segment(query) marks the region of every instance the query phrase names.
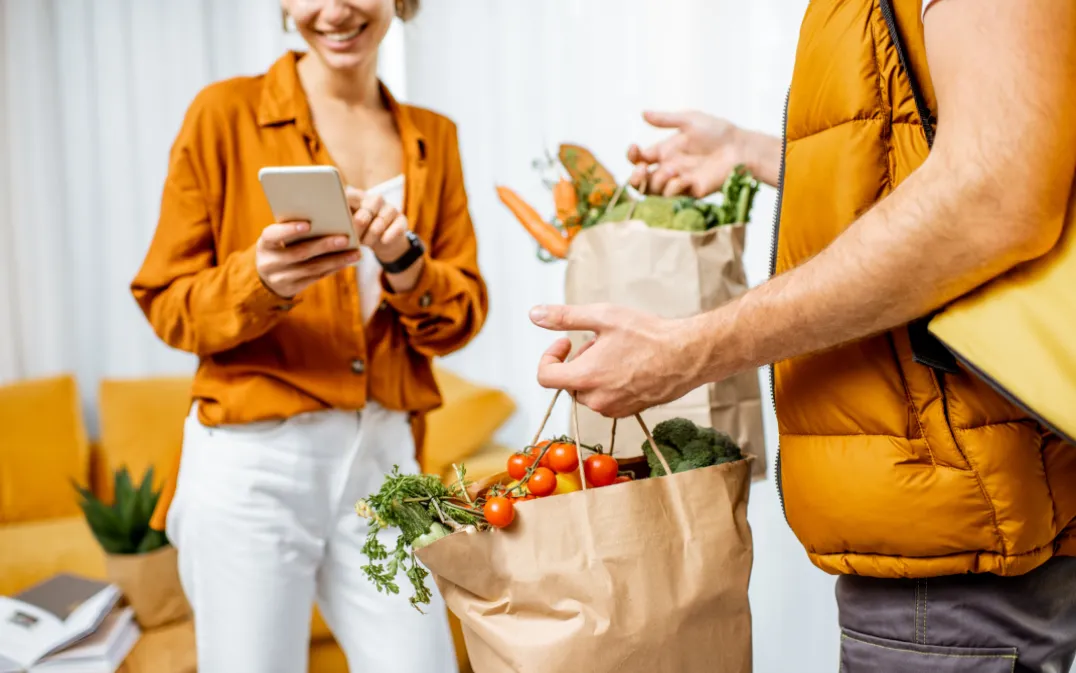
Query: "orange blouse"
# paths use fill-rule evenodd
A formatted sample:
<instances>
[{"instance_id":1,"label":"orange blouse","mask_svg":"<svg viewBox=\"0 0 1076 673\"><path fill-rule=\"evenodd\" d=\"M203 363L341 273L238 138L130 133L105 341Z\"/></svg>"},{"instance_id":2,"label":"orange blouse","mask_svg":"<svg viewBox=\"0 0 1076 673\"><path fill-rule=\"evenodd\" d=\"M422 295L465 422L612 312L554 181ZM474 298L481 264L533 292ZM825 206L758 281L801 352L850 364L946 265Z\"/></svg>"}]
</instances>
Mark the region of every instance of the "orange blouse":
<instances>
[{"instance_id":1,"label":"orange blouse","mask_svg":"<svg viewBox=\"0 0 1076 673\"><path fill-rule=\"evenodd\" d=\"M383 86L382 90L403 142L405 188L404 213L412 230L427 245L425 268L413 290L395 294L385 281L379 308L364 327L356 273L350 267L315 283L287 302L263 286L255 267L255 245L263 228L275 221L257 176L264 166L331 164L331 158L318 137L296 67L300 53L289 52L261 76L235 78L210 85L195 97L172 149L157 230L131 291L158 336L171 346L200 356L192 390L201 422L210 426L281 418L323 409L361 409L369 398L389 409L411 412L417 448L423 443L424 413L441 405L430 358L463 348L482 328L488 307L487 290L478 268L475 235L469 213L454 123L433 112L397 103ZM150 525L161 530L174 492L180 457L177 452Z\"/></svg>"},{"instance_id":2,"label":"orange blouse","mask_svg":"<svg viewBox=\"0 0 1076 673\"><path fill-rule=\"evenodd\" d=\"M379 309L364 328L356 275L351 267L315 283L288 303L262 285L255 267L255 244L263 228L275 221L257 177L264 166L330 164L331 158L317 135L296 68L299 52L283 55L263 76L233 78L208 86L195 97L172 149L157 230L131 291L158 335L169 345L201 357L191 395L199 401L199 418L205 425L230 424L285 417L320 409L361 409L369 398L389 409L424 413L442 402L431 370L431 357L458 350L477 334L487 314L487 292L477 264L476 240L470 219L454 123L432 112L398 103L381 87L402 138L406 186L404 212L412 229L428 248L425 268L414 290L395 294L385 282Z\"/></svg>"}]
</instances>

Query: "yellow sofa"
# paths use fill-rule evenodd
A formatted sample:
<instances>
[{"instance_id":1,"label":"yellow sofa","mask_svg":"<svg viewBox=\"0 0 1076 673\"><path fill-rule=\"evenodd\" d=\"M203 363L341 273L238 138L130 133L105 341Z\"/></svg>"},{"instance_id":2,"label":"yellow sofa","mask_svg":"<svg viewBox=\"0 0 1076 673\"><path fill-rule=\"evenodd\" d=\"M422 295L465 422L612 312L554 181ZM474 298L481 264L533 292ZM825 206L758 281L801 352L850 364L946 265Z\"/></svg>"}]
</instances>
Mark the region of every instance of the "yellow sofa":
<instances>
[{"instance_id":1,"label":"yellow sofa","mask_svg":"<svg viewBox=\"0 0 1076 673\"><path fill-rule=\"evenodd\" d=\"M83 425L77 383L72 376L57 376L0 387L0 551L0 595L10 595L58 572L71 572L93 577L104 577L104 556L81 515L72 481L89 486L100 498L111 492L113 471L124 465L138 477L152 464L159 474L181 443L183 422L189 407L189 377L174 377L102 381L99 391L100 438L91 444ZM423 471L450 478L453 463L467 460L469 476L476 479L501 470L509 450L492 443L492 436L514 411L513 401L502 392L473 384L440 368L436 373L446 405L429 415L423 457ZM195 673L195 656L193 626L188 620L147 632L122 667L121 673ZM345 657L315 608L313 613L309 671L313 673L347 672ZM457 620L450 615L461 673L471 671Z\"/></svg>"}]
</instances>

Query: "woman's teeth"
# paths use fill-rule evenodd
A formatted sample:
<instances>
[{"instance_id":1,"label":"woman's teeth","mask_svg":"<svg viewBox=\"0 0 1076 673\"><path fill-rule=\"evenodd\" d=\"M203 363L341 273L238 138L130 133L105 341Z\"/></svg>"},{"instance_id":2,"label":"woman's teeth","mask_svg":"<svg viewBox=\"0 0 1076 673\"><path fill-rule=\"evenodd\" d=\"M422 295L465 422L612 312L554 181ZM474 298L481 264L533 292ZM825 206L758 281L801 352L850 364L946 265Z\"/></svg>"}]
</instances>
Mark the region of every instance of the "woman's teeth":
<instances>
[{"instance_id":1,"label":"woman's teeth","mask_svg":"<svg viewBox=\"0 0 1076 673\"><path fill-rule=\"evenodd\" d=\"M357 37L363 28L361 26L350 31L342 32L322 33L326 38L332 41L339 42L346 42Z\"/></svg>"}]
</instances>

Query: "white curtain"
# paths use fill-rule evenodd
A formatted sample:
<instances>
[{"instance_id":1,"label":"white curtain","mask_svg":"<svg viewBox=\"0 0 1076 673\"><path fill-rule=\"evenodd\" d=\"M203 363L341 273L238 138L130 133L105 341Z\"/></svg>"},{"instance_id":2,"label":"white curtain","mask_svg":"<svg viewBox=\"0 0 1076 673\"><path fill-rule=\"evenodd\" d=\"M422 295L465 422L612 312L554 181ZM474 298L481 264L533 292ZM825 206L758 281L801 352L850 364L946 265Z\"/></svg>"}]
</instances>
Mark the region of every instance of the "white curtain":
<instances>
[{"instance_id":1,"label":"white curtain","mask_svg":"<svg viewBox=\"0 0 1076 673\"><path fill-rule=\"evenodd\" d=\"M303 48L297 33L284 31L278 3L267 0L0 0L0 382L69 371L77 375L92 432L96 425L93 404L99 378L193 372L194 357L166 347L153 333L126 288L137 270L154 231L169 149L190 101L201 87L223 78L261 73L287 48ZM382 47L382 76L393 90L406 97L402 31L395 25Z\"/></svg>"},{"instance_id":2,"label":"white curtain","mask_svg":"<svg viewBox=\"0 0 1076 673\"><path fill-rule=\"evenodd\" d=\"M644 108L696 108L726 117L744 126L779 134L800 22L808 0L428 0L416 22L406 30L407 78L411 101L444 112L459 124L466 180L479 239L481 263L490 285L491 311L488 326L473 346L447 360L450 367L510 391L522 408L504 432L504 439L519 445L529 440L550 398L535 382L536 360L554 336L530 326L526 313L533 304L563 300L563 265L538 262L534 243L496 198L494 184L509 184L545 215L551 214L552 200L530 163L561 141L576 141L591 149L622 180L630 170L624 154L630 141L653 142L665 133L647 128L639 114ZM772 479L755 485L749 511L757 549L751 588L756 672L828 673L837 670L838 639L832 580L813 567L783 519ZM747 243L747 274L754 284L767 278L774 192L766 189L757 199ZM771 411L766 410L770 457L775 455L776 430ZM567 430L563 413L559 430Z\"/></svg>"},{"instance_id":3,"label":"white curtain","mask_svg":"<svg viewBox=\"0 0 1076 673\"><path fill-rule=\"evenodd\" d=\"M100 377L190 372L194 360L159 343L126 290L153 233L169 147L191 98L205 84L225 77L262 72L285 48L300 46L296 35L282 32L277 2L267 0L0 0L0 381L72 370L78 376L92 428L95 388ZM537 359L553 336L531 327L526 314L532 304L562 300L563 265L538 262L533 242L494 197L494 183L508 184L546 213L552 205L530 162L565 139L588 145L622 179L629 169L623 155L630 141L650 142L661 136L640 121L641 109L697 107L747 126L778 133L804 0L425 0L418 20L404 31L393 29L382 54L383 76L400 98L444 112L459 124L466 177L492 304L488 326L476 343L444 364L464 375L508 390L521 407L500 437L514 446L527 442L550 396L534 383ZM837 635L831 580L810 566L782 517L772 480L754 486L750 511L757 549L752 591L757 672L837 670ZM766 190L758 198L748 242L748 275L754 283L766 278L774 192ZM776 435L772 415L766 416L772 457Z\"/></svg>"}]
</instances>

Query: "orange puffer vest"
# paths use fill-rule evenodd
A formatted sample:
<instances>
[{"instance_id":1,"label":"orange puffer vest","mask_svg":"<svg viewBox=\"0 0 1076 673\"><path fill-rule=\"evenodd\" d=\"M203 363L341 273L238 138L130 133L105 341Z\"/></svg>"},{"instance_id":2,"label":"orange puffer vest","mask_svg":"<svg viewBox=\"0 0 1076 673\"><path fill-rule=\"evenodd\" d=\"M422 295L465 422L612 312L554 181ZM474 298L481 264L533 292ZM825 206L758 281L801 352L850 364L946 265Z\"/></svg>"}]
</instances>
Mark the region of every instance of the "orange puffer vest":
<instances>
[{"instance_id":1,"label":"orange puffer vest","mask_svg":"<svg viewBox=\"0 0 1076 673\"><path fill-rule=\"evenodd\" d=\"M924 364L913 355L912 330L904 328L825 352L778 363L774 369L775 403L779 422L778 485L788 522L816 565L828 572L885 577L920 577L972 572L1012 575L1027 572L1056 554L1076 556L1076 448L1063 444L973 375L957 367L947 372ZM927 107L936 109L928 77L919 0L811 0L803 23L786 114L785 145L775 239L774 271L778 274L811 258L920 165L930 151L910 84L890 31L894 26L904 39L907 64L923 86Z\"/></svg>"}]
</instances>

